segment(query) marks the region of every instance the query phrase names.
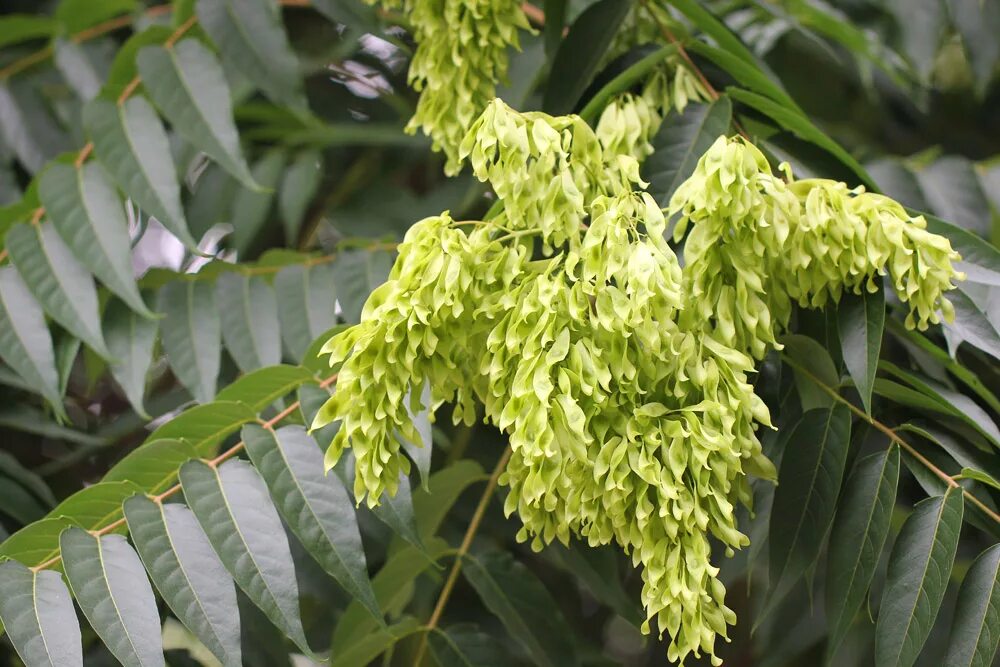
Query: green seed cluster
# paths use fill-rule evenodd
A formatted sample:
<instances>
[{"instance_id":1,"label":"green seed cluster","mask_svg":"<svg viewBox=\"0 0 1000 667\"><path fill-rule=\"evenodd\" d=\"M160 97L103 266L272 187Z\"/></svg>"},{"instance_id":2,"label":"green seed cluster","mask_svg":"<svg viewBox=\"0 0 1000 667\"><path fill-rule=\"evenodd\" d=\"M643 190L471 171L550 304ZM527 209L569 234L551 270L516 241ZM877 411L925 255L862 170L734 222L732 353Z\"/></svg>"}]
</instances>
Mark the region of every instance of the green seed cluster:
<instances>
[{"instance_id":1,"label":"green seed cluster","mask_svg":"<svg viewBox=\"0 0 1000 667\"><path fill-rule=\"evenodd\" d=\"M875 275L887 275L900 298L910 306L906 326L922 328L954 315L952 306L943 293L955 287L951 280L965 278L952 267L958 256L946 239L928 232L923 217L911 218L900 204L884 196L826 179L785 180L772 172L762 152L744 140L719 138L701 159L694 174L676 190L668 211L680 217L673 234L678 240L687 235L684 252L689 287L684 322L688 328L701 324L702 330L726 345L761 358L777 344L775 338L788 323L794 302L803 307L821 307L840 298L843 291L877 290Z\"/></svg>"},{"instance_id":2,"label":"green seed cluster","mask_svg":"<svg viewBox=\"0 0 1000 667\"><path fill-rule=\"evenodd\" d=\"M711 557L712 536L730 552L749 543L735 525L735 505L751 503L748 475L773 478L774 468L762 454L755 428L770 425L768 410L752 389L753 360L777 345L775 335L787 321L792 303L820 306L846 290L870 286L873 274L886 270L921 322L934 321L952 277L953 251L890 200L825 181L786 182L772 174L761 153L743 141L720 138L674 197L670 210L679 216L676 236L687 234L684 269L665 239L667 223L663 212L641 188L636 155L605 148L599 136L578 118L516 112L495 100L472 126L460 153L504 201L503 213L488 221L454 222L447 213L418 222L407 233L389 280L369 297L360 324L332 338L322 350L341 366L337 390L313 424L342 423L326 455L329 467L351 446L356 458L355 494L373 506L409 468L398 437L420 442L410 416L422 386L429 385L432 410L452 402L455 422L475 423L477 412L509 435L512 457L499 481L509 489L504 510L522 519L519 537L536 547L577 534L592 545L618 543L642 569L646 632L652 619L671 639L667 657L674 662L707 653L716 666L715 641L735 620Z\"/></svg>"},{"instance_id":3,"label":"green seed cluster","mask_svg":"<svg viewBox=\"0 0 1000 667\"><path fill-rule=\"evenodd\" d=\"M640 93L625 93L612 100L604 110L594 130L606 154L632 156L641 162L653 152L651 141L658 131L666 115L672 110L682 113L689 102L704 102L710 99L709 94L694 74L674 58L656 69L644 83Z\"/></svg>"},{"instance_id":4,"label":"green seed cluster","mask_svg":"<svg viewBox=\"0 0 1000 667\"><path fill-rule=\"evenodd\" d=\"M519 48L518 29L530 29L519 0L368 0L405 13L417 45L411 61L408 77L413 88L421 93L414 115L406 127L413 134L418 128L432 139L434 151L444 151L447 159L445 170L450 175L458 172L461 166L457 150L468 128L495 94L496 82L507 78L509 47Z\"/></svg>"}]
</instances>

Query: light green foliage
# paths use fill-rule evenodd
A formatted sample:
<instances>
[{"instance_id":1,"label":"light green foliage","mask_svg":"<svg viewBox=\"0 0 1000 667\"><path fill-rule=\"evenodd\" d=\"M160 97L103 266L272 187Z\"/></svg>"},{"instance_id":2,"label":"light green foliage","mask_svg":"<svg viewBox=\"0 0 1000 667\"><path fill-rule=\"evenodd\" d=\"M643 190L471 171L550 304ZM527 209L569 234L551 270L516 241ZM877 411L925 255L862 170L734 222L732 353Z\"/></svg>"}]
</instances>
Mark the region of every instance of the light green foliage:
<instances>
[{"instance_id":1,"label":"light green foliage","mask_svg":"<svg viewBox=\"0 0 1000 667\"><path fill-rule=\"evenodd\" d=\"M454 421L474 422L477 402L485 408L485 419L509 434L513 455L500 481L511 489L504 509L524 522L518 537L538 548L576 532L594 546L616 542L642 567L646 616L672 637L668 659L714 652L715 637L736 621L711 558L710 534L732 551L749 543L735 525L734 505L751 501L746 474L774 475L754 431L758 424L770 425L768 411L748 382L756 359L774 347L795 302L814 307L870 284L875 273L888 271L902 299L910 302L922 326L949 308L941 293L952 286L954 253L945 239L930 234L891 200L827 181L785 182L771 172L762 154L744 141L720 138L673 197L670 211L682 213L676 236L687 234L684 270L666 241L664 214L640 186L634 142L606 144L578 117L515 112L496 99L471 128L461 147L479 178L490 182L505 206L491 221L454 222L447 213L418 222L408 233L388 281L371 295L359 325L333 337L322 350L342 365L336 391L313 425L342 422L326 456L330 468L349 445L356 456L355 494L374 506L410 467L397 436L420 442L403 398L428 382L432 407L455 401Z\"/></svg>"}]
</instances>

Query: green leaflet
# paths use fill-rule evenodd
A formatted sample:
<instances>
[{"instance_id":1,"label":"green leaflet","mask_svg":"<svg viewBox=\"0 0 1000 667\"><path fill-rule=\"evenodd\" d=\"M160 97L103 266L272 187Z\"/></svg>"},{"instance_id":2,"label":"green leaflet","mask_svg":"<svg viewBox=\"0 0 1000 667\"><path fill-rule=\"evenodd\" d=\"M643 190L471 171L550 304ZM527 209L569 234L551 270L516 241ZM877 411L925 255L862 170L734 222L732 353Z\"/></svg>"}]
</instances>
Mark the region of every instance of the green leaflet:
<instances>
[{"instance_id":1,"label":"green leaflet","mask_svg":"<svg viewBox=\"0 0 1000 667\"><path fill-rule=\"evenodd\" d=\"M65 150L69 150L71 145L68 138L50 116L37 92L25 83L14 81L0 81L0 136L13 151L22 165L32 174L37 173L45 166L46 162Z\"/></svg>"},{"instance_id":2,"label":"green leaflet","mask_svg":"<svg viewBox=\"0 0 1000 667\"><path fill-rule=\"evenodd\" d=\"M178 439L188 442L200 456L208 457L214 455L216 447L225 437L239 429L243 424L257 420L257 413L244 403L233 401L215 401L211 403L192 407L161 426L150 435L147 441Z\"/></svg>"},{"instance_id":3,"label":"green leaflet","mask_svg":"<svg viewBox=\"0 0 1000 667\"><path fill-rule=\"evenodd\" d=\"M55 65L66 81L82 101L88 101L97 95L100 91L105 73L98 71L91 59L86 45L77 43L63 38L55 39L53 58Z\"/></svg>"},{"instance_id":4,"label":"green leaflet","mask_svg":"<svg viewBox=\"0 0 1000 667\"><path fill-rule=\"evenodd\" d=\"M59 236L50 222L40 224L16 225L6 235L6 245L13 263L21 274L27 286L41 305L56 321L82 340L103 358L110 357L101 331L97 294L91 275L76 259L73 252Z\"/></svg>"},{"instance_id":5,"label":"green leaflet","mask_svg":"<svg viewBox=\"0 0 1000 667\"><path fill-rule=\"evenodd\" d=\"M233 401L243 403L255 412L261 412L275 401L305 383L315 381L315 377L306 369L299 366L276 365L254 371L243 375L220 391L217 397L217 401Z\"/></svg>"},{"instance_id":6,"label":"green leaflet","mask_svg":"<svg viewBox=\"0 0 1000 667\"><path fill-rule=\"evenodd\" d=\"M253 602L308 656L314 656L307 642L300 618L297 585L290 551L280 519L268 496L267 488L258 473L246 462L231 459L215 469L200 461L190 461L181 468L180 478L185 497L219 557L235 581Z\"/></svg>"},{"instance_id":7,"label":"green leaflet","mask_svg":"<svg viewBox=\"0 0 1000 667\"><path fill-rule=\"evenodd\" d=\"M199 638L226 667L238 667L242 665L239 616L235 586L191 511L182 505L156 503L143 496L134 496L125 503L124 509L132 539L149 573L161 595L180 620Z\"/></svg>"},{"instance_id":8,"label":"green leaflet","mask_svg":"<svg viewBox=\"0 0 1000 667\"><path fill-rule=\"evenodd\" d=\"M86 487L72 494L56 506L48 515L50 518L65 517L81 527L90 530L104 528L121 517L121 506L125 499L142 491L139 487L130 480L114 481L103 480L95 484Z\"/></svg>"},{"instance_id":9,"label":"green leaflet","mask_svg":"<svg viewBox=\"0 0 1000 667\"><path fill-rule=\"evenodd\" d=\"M73 251L75 257L107 287L138 313L148 318L153 316L140 295L134 278L128 239L128 225L121 200L103 168L96 163L87 163L78 168L68 164L56 163L45 170L39 180L39 196L49 218L62 238Z\"/></svg>"},{"instance_id":10,"label":"green leaflet","mask_svg":"<svg viewBox=\"0 0 1000 667\"><path fill-rule=\"evenodd\" d=\"M368 608L373 617L381 621L381 614L368 578L364 551L353 504L347 491L337 476L324 476L321 449L302 427L293 425L273 431L256 425L248 425L243 428L242 437L249 455L266 482L276 506L304 547L341 586Z\"/></svg>"},{"instance_id":11,"label":"green leaflet","mask_svg":"<svg viewBox=\"0 0 1000 667\"><path fill-rule=\"evenodd\" d=\"M152 363L158 328L158 322L144 317L121 301L114 299L108 303L103 318L104 335L112 361L109 365L110 372L125 394L133 408L139 415L148 418L144 405L144 400L147 375Z\"/></svg>"},{"instance_id":12,"label":"green leaflet","mask_svg":"<svg viewBox=\"0 0 1000 667\"><path fill-rule=\"evenodd\" d=\"M451 550L445 540L435 537L427 540L427 556L408 544L391 555L372 580L373 589L379 606L388 613L399 613L412 598L415 580L434 565L437 560ZM339 620L334 630L331 648L332 655L338 655L368 635L378 630L378 623L358 600L353 600Z\"/></svg>"},{"instance_id":13,"label":"green leaflet","mask_svg":"<svg viewBox=\"0 0 1000 667\"><path fill-rule=\"evenodd\" d=\"M117 535L93 536L78 528L69 528L60 537L60 547L66 574L75 597L91 625L112 653L126 667L163 667L164 663L160 633L160 623L154 595L141 561L124 537Z\"/></svg>"},{"instance_id":14,"label":"green leaflet","mask_svg":"<svg viewBox=\"0 0 1000 667\"><path fill-rule=\"evenodd\" d=\"M561 42L552 63L548 86L545 91L543 107L547 112L554 114L564 114L572 112L593 78L613 39L618 28L632 7L632 1L612 0L602 0L587 8L578 16Z\"/></svg>"},{"instance_id":15,"label":"green leaflet","mask_svg":"<svg viewBox=\"0 0 1000 667\"><path fill-rule=\"evenodd\" d=\"M47 399L58 414L64 414L62 406L62 394L55 364L55 355L50 334L41 308L32 296L17 270L12 267L1 267L0 272L0 357L26 381L27 385Z\"/></svg>"},{"instance_id":16,"label":"green leaflet","mask_svg":"<svg viewBox=\"0 0 1000 667\"><path fill-rule=\"evenodd\" d=\"M392 495L386 491L379 499L379 504L372 506L370 500L368 504L372 512L398 535L421 551L427 553L417 528L414 511L411 486L408 476L401 472L398 478L396 493ZM324 466L327 471L331 470L339 477L355 499L364 491L364 487L355 481L352 489L351 483L355 478L354 470L355 462L353 455L345 456L335 467L330 464L328 450L324 460Z\"/></svg>"},{"instance_id":17,"label":"green leaflet","mask_svg":"<svg viewBox=\"0 0 1000 667\"><path fill-rule=\"evenodd\" d=\"M350 250L339 254L333 264L333 279L337 287L336 297L341 305L343 319L349 323L355 323L360 321L364 303L375 289L386 281L392 266L392 254L383 250ZM328 299L333 295L327 295Z\"/></svg>"},{"instance_id":18,"label":"green leaflet","mask_svg":"<svg viewBox=\"0 0 1000 667\"><path fill-rule=\"evenodd\" d=\"M875 662L879 665L908 667L915 662L935 620L945 593L956 552L963 517L963 494L951 487L943 496L932 497L918 503L905 523L893 547L889 562L886 586L876 625Z\"/></svg>"},{"instance_id":19,"label":"green leaflet","mask_svg":"<svg viewBox=\"0 0 1000 667\"><path fill-rule=\"evenodd\" d=\"M187 441L162 439L148 441L128 454L110 469L103 478L104 482L127 481L133 483L146 493L152 495L161 493L174 484L177 477L177 472L181 465L188 460L197 458L198 453Z\"/></svg>"},{"instance_id":20,"label":"green leaflet","mask_svg":"<svg viewBox=\"0 0 1000 667\"><path fill-rule=\"evenodd\" d=\"M571 632L556 603L540 581L532 573L506 553L496 552L481 556L465 556L463 563L462 573L490 611L499 618L512 638L522 644L537 665L548 667L561 667L579 664Z\"/></svg>"},{"instance_id":21,"label":"green leaflet","mask_svg":"<svg viewBox=\"0 0 1000 667\"><path fill-rule=\"evenodd\" d=\"M59 573L49 570L34 572L16 561L0 562L0 619L9 638L24 663L30 667L83 667L81 635L71 597Z\"/></svg>"},{"instance_id":22,"label":"green leaflet","mask_svg":"<svg viewBox=\"0 0 1000 667\"><path fill-rule=\"evenodd\" d=\"M959 592L948 648L943 663L944 667L988 667L993 664L1000 638L1000 545L994 545L978 556L966 574Z\"/></svg>"},{"instance_id":23,"label":"green leaflet","mask_svg":"<svg viewBox=\"0 0 1000 667\"><path fill-rule=\"evenodd\" d=\"M104 97L95 98L84 107L83 116L84 126L94 145L94 153L123 191L139 205L145 213L154 217L179 239L189 249L196 250L196 242L190 235L180 202L180 192L169 142L162 124L149 102L140 96L133 96L120 105Z\"/></svg>"},{"instance_id":24,"label":"green leaflet","mask_svg":"<svg viewBox=\"0 0 1000 667\"><path fill-rule=\"evenodd\" d=\"M240 148L239 135L232 117L232 106L229 89L222 68L211 51L197 39L185 39L171 47L149 46L140 49L136 60L145 90L176 131L218 163L249 188L257 188Z\"/></svg>"},{"instance_id":25,"label":"green leaflet","mask_svg":"<svg viewBox=\"0 0 1000 667\"><path fill-rule=\"evenodd\" d=\"M109 19L136 10L136 0L103 0L96 2L89 0L62 0L55 11L55 18L64 30L71 35Z\"/></svg>"},{"instance_id":26,"label":"green leaflet","mask_svg":"<svg viewBox=\"0 0 1000 667\"><path fill-rule=\"evenodd\" d=\"M274 282L276 292L283 340L292 358L300 362L312 342L336 323L335 304L338 296L333 271L329 263L310 265L291 265L278 272Z\"/></svg>"},{"instance_id":27,"label":"green leaflet","mask_svg":"<svg viewBox=\"0 0 1000 667\"><path fill-rule=\"evenodd\" d=\"M444 629L436 628L428 637L431 654L435 657L440 667L503 667L510 664L511 658L503 645L493 637L472 624L461 624Z\"/></svg>"},{"instance_id":28,"label":"green leaflet","mask_svg":"<svg viewBox=\"0 0 1000 667\"><path fill-rule=\"evenodd\" d=\"M196 6L199 23L219 49L226 64L242 73L274 102L302 108L306 104L302 92L298 61L291 49L282 25L277 5L267 0L198 0Z\"/></svg>"},{"instance_id":29,"label":"green leaflet","mask_svg":"<svg viewBox=\"0 0 1000 667\"><path fill-rule=\"evenodd\" d=\"M324 165L322 155L319 151L310 150L299 153L288 166L282 179L278 203L285 234L285 241L290 246L296 246L308 207L322 180Z\"/></svg>"},{"instance_id":30,"label":"green leaflet","mask_svg":"<svg viewBox=\"0 0 1000 667\"><path fill-rule=\"evenodd\" d=\"M281 342L277 303L274 290L263 277L245 275L233 272L221 275L216 283L216 302L220 308L222 338L237 365L244 372L278 364L281 360Z\"/></svg>"},{"instance_id":31,"label":"green leaflet","mask_svg":"<svg viewBox=\"0 0 1000 667\"><path fill-rule=\"evenodd\" d=\"M46 561L59 552L59 536L66 528L75 524L70 520L64 517L43 519L28 525L10 536L0 544L0 556L16 560L27 566L32 567Z\"/></svg>"},{"instance_id":32,"label":"green leaflet","mask_svg":"<svg viewBox=\"0 0 1000 667\"><path fill-rule=\"evenodd\" d=\"M414 411L413 390L404 399L416 432L420 437L419 442L411 442L401 434L397 434L404 449L416 465L420 476L422 488L427 489L430 472L433 449L432 427L430 410L431 406L431 395L429 385L423 385L419 397L419 409Z\"/></svg>"},{"instance_id":33,"label":"green leaflet","mask_svg":"<svg viewBox=\"0 0 1000 667\"><path fill-rule=\"evenodd\" d=\"M769 542L770 566L770 590L773 600L778 600L818 557L824 539L833 520L846 460L850 437L851 416L845 405L838 404L830 408L819 408L806 412L790 434L782 460L770 519Z\"/></svg>"},{"instance_id":34,"label":"green leaflet","mask_svg":"<svg viewBox=\"0 0 1000 667\"><path fill-rule=\"evenodd\" d=\"M690 104L681 114L668 114L652 141L654 152L647 158L642 167L642 178L650 183L649 190L661 207L666 206L679 185L692 174L700 157L719 136L728 133L732 117L732 105L728 97L723 96L709 104Z\"/></svg>"},{"instance_id":35,"label":"green leaflet","mask_svg":"<svg viewBox=\"0 0 1000 667\"><path fill-rule=\"evenodd\" d=\"M376 658L404 638L419 631L421 626L416 619L410 616L406 616L398 622L386 628L378 628L369 633L365 637L351 645L348 649L333 656L331 662L332 667L350 667L369 664Z\"/></svg>"},{"instance_id":36,"label":"green leaflet","mask_svg":"<svg viewBox=\"0 0 1000 667\"><path fill-rule=\"evenodd\" d=\"M830 536L827 562L826 605L827 622L830 628L830 638L827 645L827 655L831 657L845 636L855 616L863 603L877 566L889 532L891 515L895 499L899 475L900 456L898 448L894 446L887 450L871 455L859 461L846 483Z\"/></svg>"},{"instance_id":37,"label":"green leaflet","mask_svg":"<svg viewBox=\"0 0 1000 667\"><path fill-rule=\"evenodd\" d=\"M0 47L4 47L38 38L48 37L54 34L57 24L49 17L37 14L5 14L0 20Z\"/></svg>"},{"instance_id":38,"label":"green leaflet","mask_svg":"<svg viewBox=\"0 0 1000 667\"><path fill-rule=\"evenodd\" d=\"M232 239L233 245L240 257L252 252L260 245L262 235L267 231L265 223L269 220L275 195L275 191L279 184L285 165L286 156L282 150L275 149L268 152L253 165L252 171L254 180L260 185L254 189L242 188L234 197L231 214L231 222L234 228Z\"/></svg>"},{"instance_id":39,"label":"green leaflet","mask_svg":"<svg viewBox=\"0 0 1000 667\"><path fill-rule=\"evenodd\" d=\"M862 399L866 412L871 413L871 398L882 340L885 316L885 295L881 285L876 293L870 293L864 289L860 295L845 295L838 307L838 328L844 362Z\"/></svg>"},{"instance_id":40,"label":"green leaflet","mask_svg":"<svg viewBox=\"0 0 1000 667\"><path fill-rule=\"evenodd\" d=\"M208 283L196 281L179 281L168 283L159 292L158 308L166 315L161 325L161 339L171 367L178 379L199 403L207 403L214 397L220 366L221 324L212 286Z\"/></svg>"}]
</instances>

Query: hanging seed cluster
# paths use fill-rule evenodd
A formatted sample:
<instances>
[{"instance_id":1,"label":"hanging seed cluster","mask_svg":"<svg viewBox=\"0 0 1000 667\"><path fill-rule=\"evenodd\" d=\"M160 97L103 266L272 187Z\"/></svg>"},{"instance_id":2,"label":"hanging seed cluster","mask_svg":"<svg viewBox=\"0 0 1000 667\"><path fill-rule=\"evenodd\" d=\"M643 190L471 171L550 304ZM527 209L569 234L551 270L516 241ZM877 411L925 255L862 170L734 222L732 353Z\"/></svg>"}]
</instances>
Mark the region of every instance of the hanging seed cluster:
<instances>
[{"instance_id":1,"label":"hanging seed cluster","mask_svg":"<svg viewBox=\"0 0 1000 667\"><path fill-rule=\"evenodd\" d=\"M504 202L503 212L488 221L455 222L447 213L418 222L408 231L388 281L370 296L360 324L332 338L323 350L342 366L336 392L317 417L315 428L337 420L342 424L327 453L328 467L350 446L356 457L355 495L373 505L410 469L398 436L420 442L409 415L418 408L415 387L430 386L432 408L453 403L455 422L474 423L481 408L487 421L508 434L513 454L500 482L509 488L504 510L524 523L518 537L536 548L577 535L592 545L618 543L641 569L646 617L671 637L669 660L714 653L715 640L735 621L710 553L712 537L731 551L749 543L735 524L735 505L751 503L748 475L774 477L774 468L762 454L755 428L770 425L768 410L752 389L753 362L774 347L794 305L823 306L847 290L875 289L874 275L884 273L911 310L907 325L925 326L952 312L943 292L953 287L955 251L891 199L825 180L786 181L773 173L762 154L745 140L720 137L670 202L677 239L686 236L684 269L665 240L665 215L642 189L635 155L616 152L579 118L516 112L495 99L470 128L459 153Z\"/></svg>"}]
</instances>

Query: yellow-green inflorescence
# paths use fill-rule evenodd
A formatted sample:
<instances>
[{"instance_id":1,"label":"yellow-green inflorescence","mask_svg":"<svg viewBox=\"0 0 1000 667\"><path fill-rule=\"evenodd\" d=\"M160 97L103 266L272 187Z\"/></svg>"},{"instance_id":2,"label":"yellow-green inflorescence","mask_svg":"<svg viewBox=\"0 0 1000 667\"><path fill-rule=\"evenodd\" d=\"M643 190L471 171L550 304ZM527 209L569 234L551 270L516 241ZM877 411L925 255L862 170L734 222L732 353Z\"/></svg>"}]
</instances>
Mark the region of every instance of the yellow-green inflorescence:
<instances>
[{"instance_id":1,"label":"yellow-green inflorescence","mask_svg":"<svg viewBox=\"0 0 1000 667\"><path fill-rule=\"evenodd\" d=\"M410 470L397 436L420 442L405 402L427 383L433 409L451 402L455 422L474 423L478 412L509 435L512 455L500 481L509 489L504 510L523 521L519 536L536 548L577 535L592 545L617 543L641 566L646 617L670 637L669 660L708 654L717 665L715 642L736 621L711 558L713 537L730 552L749 543L735 524L735 505L751 503L748 475L774 477L774 468L762 454L755 428L770 426L768 411L751 386L755 361L774 348L794 305L821 306L847 290L873 289L875 274L885 274L913 313L907 323L922 326L951 311L943 293L952 287L954 253L945 239L931 234L893 200L826 180L788 181L773 173L760 151L742 139L719 138L674 196L667 213L678 218L674 236L686 236L684 269L665 239L668 221L641 184L635 153L615 150L579 118L515 112L498 100L491 102L460 145L460 154L503 200L504 210L490 221L453 221L447 213L418 222L408 231L389 279L369 297L361 323L329 340L323 351L341 366L336 392L317 417L314 427L337 421L342 425L326 454L330 468L349 446L356 456L355 494L374 506L384 492L395 493L400 474Z\"/></svg>"}]
</instances>

